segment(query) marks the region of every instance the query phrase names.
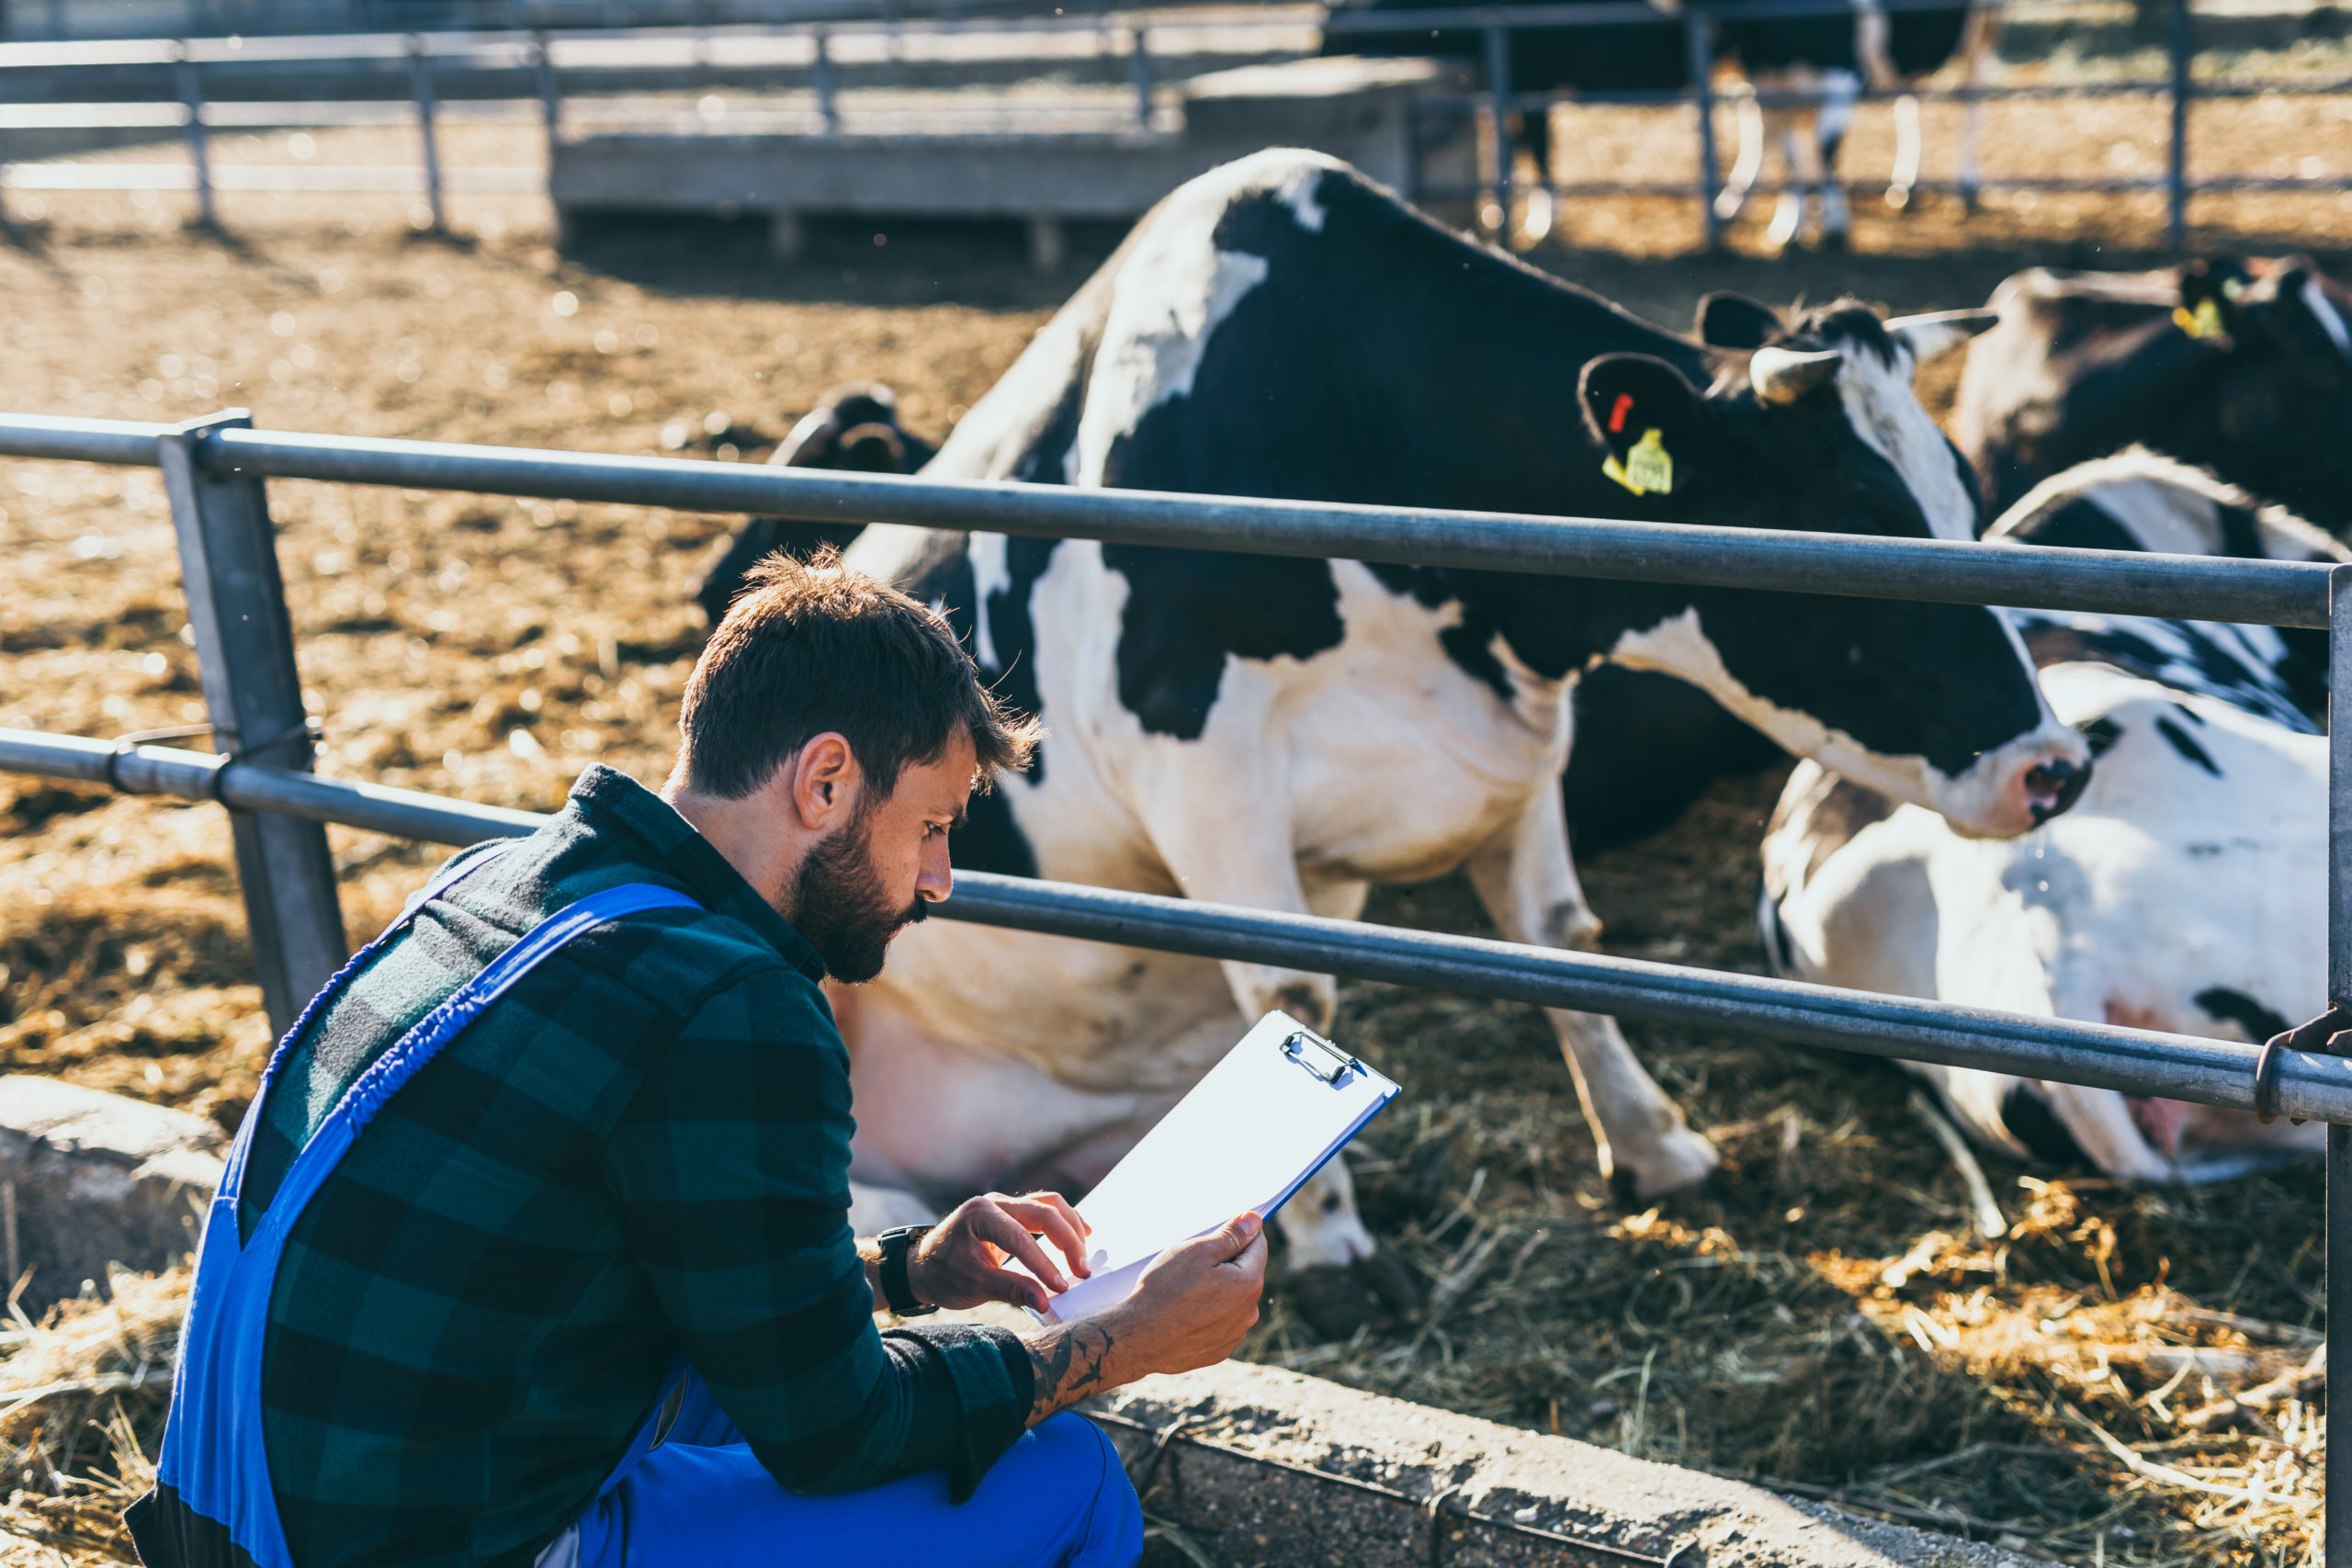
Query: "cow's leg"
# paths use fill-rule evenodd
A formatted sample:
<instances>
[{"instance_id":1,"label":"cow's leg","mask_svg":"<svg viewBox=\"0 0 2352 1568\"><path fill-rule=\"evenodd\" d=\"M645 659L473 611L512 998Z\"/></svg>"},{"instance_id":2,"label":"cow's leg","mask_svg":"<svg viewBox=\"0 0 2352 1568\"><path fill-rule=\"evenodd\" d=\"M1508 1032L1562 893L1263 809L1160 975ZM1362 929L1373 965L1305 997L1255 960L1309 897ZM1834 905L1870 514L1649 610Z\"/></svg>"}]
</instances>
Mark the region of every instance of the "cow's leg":
<instances>
[{"instance_id":1,"label":"cow's leg","mask_svg":"<svg viewBox=\"0 0 2352 1568\"><path fill-rule=\"evenodd\" d=\"M1890 210L1902 211L1908 209L1923 164L1923 137L1920 103L1915 95L1905 94L1894 100L1893 112L1895 133L1895 158L1883 200Z\"/></svg>"},{"instance_id":2,"label":"cow's leg","mask_svg":"<svg viewBox=\"0 0 2352 1568\"><path fill-rule=\"evenodd\" d=\"M1742 84L1730 92L1739 140L1737 154L1724 187L1717 193L1715 209L1719 221L1735 221L1745 209L1761 169L1766 140L1764 118L1753 85Z\"/></svg>"},{"instance_id":3,"label":"cow's leg","mask_svg":"<svg viewBox=\"0 0 2352 1568\"><path fill-rule=\"evenodd\" d=\"M2001 10L1997 4L1971 6L1961 46L1964 61L1963 85L1966 91L1959 158L1958 180L1964 209L1973 213L1979 204L1984 114L1984 101L1977 94L1996 49L2001 27Z\"/></svg>"},{"instance_id":4,"label":"cow's leg","mask_svg":"<svg viewBox=\"0 0 2352 1568\"><path fill-rule=\"evenodd\" d=\"M1552 123L1553 105L1547 104L1524 115L1523 141L1532 162L1535 178L1526 188L1522 213L1518 229L1519 248L1532 248L1548 236L1555 220L1555 173L1553 165L1557 145Z\"/></svg>"},{"instance_id":5,"label":"cow's leg","mask_svg":"<svg viewBox=\"0 0 2352 1568\"><path fill-rule=\"evenodd\" d=\"M1246 768L1237 774L1230 756L1193 746L1158 783L1171 809L1147 812L1155 846L1186 897L1283 911L1351 919L1360 912L1369 887L1358 882L1322 887L1310 896L1298 873L1290 819L1277 789L1251 790ZM1351 1182L1336 1158L1275 1217L1286 1243L1285 1292L1301 1314L1320 1332L1340 1337L1379 1316L1411 1310L1415 1292L1402 1265L1373 1238L1355 1210ZM1331 976L1230 960L1220 964L1240 1011L1250 1022L1276 1008L1328 1034L1336 1010L1336 986Z\"/></svg>"},{"instance_id":6,"label":"cow's leg","mask_svg":"<svg viewBox=\"0 0 2352 1568\"><path fill-rule=\"evenodd\" d=\"M1822 215L1818 243L1825 248L1843 250L1849 242L1850 218L1847 196L1837 172L1843 138L1852 120L1861 83L1849 73L1829 72L1828 95L1815 118L1814 140Z\"/></svg>"},{"instance_id":7,"label":"cow's leg","mask_svg":"<svg viewBox=\"0 0 2352 1568\"><path fill-rule=\"evenodd\" d=\"M1811 144L1809 113L1783 110L1771 117L1779 121L1777 138L1787 179L1766 235L1768 247L1778 253L1797 241L1804 226L1807 200L1811 188L1809 177Z\"/></svg>"},{"instance_id":8,"label":"cow's leg","mask_svg":"<svg viewBox=\"0 0 2352 1568\"><path fill-rule=\"evenodd\" d=\"M1604 1176L1623 1174L1637 1197L1689 1187L1705 1179L1720 1162L1711 1143L1687 1127L1681 1114L1636 1061L1613 1018L1547 1009L1597 1144ZM1589 951L1597 947L1600 924L1589 908L1570 859L1560 793L1555 787L1539 791L1519 820L1473 855L1468 866L1478 895L1502 933L1510 941Z\"/></svg>"}]
</instances>

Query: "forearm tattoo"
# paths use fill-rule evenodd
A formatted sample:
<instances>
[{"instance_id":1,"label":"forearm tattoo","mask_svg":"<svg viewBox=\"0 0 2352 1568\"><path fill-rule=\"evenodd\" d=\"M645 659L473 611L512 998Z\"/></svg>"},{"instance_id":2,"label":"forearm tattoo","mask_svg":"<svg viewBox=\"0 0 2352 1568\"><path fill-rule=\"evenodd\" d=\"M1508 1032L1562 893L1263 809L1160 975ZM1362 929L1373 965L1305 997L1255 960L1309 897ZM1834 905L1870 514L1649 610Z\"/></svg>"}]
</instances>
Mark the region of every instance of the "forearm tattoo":
<instances>
[{"instance_id":1,"label":"forearm tattoo","mask_svg":"<svg viewBox=\"0 0 2352 1568\"><path fill-rule=\"evenodd\" d=\"M1116 1340L1110 1329L1098 1323L1080 1322L1024 1342L1033 1365L1035 1384L1030 1420L1033 1424L1115 1386L1110 1369Z\"/></svg>"}]
</instances>

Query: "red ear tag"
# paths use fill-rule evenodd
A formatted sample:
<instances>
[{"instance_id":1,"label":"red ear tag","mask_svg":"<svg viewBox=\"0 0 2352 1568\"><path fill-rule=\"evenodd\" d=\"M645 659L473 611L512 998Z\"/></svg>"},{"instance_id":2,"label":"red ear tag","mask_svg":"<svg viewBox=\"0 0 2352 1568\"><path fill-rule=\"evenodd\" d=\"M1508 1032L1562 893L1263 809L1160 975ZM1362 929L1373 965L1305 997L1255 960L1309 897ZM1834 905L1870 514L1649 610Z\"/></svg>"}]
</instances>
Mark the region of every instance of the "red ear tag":
<instances>
[{"instance_id":1,"label":"red ear tag","mask_svg":"<svg viewBox=\"0 0 2352 1568\"><path fill-rule=\"evenodd\" d=\"M1623 430L1626 418L1634 403L1634 399L1631 393L1620 393L1615 400L1606 426L1607 432L1612 434L1621 434Z\"/></svg>"}]
</instances>

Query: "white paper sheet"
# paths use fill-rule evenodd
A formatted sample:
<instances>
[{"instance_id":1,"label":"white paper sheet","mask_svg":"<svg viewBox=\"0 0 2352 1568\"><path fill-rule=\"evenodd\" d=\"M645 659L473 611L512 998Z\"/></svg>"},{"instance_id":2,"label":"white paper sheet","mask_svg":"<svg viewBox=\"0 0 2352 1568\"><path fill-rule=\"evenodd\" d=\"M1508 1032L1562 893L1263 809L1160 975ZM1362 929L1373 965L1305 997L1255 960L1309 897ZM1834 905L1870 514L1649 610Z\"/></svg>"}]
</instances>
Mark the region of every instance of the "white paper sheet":
<instances>
[{"instance_id":1,"label":"white paper sheet","mask_svg":"<svg viewBox=\"0 0 2352 1568\"><path fill-rule=\"evenodd\" d=\"M1091 1227L1092 1275L1054 1300L1052 1320L1064 1321L1108 1307L1125 1297L1159 1252L1253 1210L1268 1217L1397 1093L1397 1086L1278 1010L1267 1014L1130 1152L1078 1207Z\"/></svg>"}]
</instances>

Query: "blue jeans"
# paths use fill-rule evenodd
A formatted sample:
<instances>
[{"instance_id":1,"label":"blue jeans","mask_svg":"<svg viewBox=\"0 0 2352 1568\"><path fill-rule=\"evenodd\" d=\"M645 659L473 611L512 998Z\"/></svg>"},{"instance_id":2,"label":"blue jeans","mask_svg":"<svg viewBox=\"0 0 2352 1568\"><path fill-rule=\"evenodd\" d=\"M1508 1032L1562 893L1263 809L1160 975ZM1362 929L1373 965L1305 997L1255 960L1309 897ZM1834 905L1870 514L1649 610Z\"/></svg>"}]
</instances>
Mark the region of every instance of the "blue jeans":
<instances>
[{"instance_id":1,"label":"blue jeans","mask_svg":"<svg viewBox=\"0 0 2352 1568\"><path fill-rule=\"evenodd\" d=\"M698 1378L689 1373L684 1403L664 1440L616 1476L574 1528L541 1555L543 1568L870 1568L876 1562L953 1563L970 1568L1132 1568L1142 1553L1142 1519L1138 1501L1112 1444L1092 1424L1073 1414L1056 1416L1025 1433L992 1467L967 1504L950 1506L944 1472L919 1474L857 1493L810 1496L787 1492L763 1469Z\"/></svg>"}]
</instances>

